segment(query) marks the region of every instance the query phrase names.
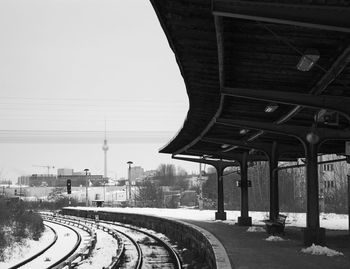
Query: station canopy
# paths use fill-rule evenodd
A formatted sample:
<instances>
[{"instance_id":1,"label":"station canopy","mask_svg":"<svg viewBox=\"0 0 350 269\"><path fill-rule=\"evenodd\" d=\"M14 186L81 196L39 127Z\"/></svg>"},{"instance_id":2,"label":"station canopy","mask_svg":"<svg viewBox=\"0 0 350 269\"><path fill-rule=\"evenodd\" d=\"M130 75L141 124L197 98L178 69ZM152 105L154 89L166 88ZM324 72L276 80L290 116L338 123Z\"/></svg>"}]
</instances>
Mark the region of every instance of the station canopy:
<instances>
[{"instance_id":1,"label":"station canopy","mask_svg":"<svg viewBox=\"0 0 350 269\"><path fill-rule=\"evenodd\" d=\"M277 145L280 160L290 161L305 157L305 143L309 142L319 144L318 153L323 154L345 154L345 141L350 139L349 125L350 105L350 23L349 1L290 0L278 1L190 0L150 0L153 6L173 52L184 80L189 100L189 110L183 126L177 134L160 152L176 155L209 156L213 158L233 160L244 152L249 152L248 160L255 161L268 160L264 152L268 152L272 144Z\"/></svg>"}]
</instances>

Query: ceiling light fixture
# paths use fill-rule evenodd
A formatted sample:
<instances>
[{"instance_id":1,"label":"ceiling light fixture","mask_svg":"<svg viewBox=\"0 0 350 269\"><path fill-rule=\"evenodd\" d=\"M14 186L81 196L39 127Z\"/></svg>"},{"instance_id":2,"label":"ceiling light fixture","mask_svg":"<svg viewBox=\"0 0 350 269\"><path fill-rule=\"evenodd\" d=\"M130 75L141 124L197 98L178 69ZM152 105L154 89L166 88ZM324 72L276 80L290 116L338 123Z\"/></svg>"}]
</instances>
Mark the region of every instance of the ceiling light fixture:
<instances>
[{"instance_id":1,"label":"ceiling light fixture","mask_svg":"<svg viewBox=\"0 0 350 269\"><path fill-rule=\"evenodd\" d=\"M297 69L304 72L309 71L319 59L320 57L320 55L318 51L313 49L308 49L310 50L306 50L306 51L302 57L300 59L298 64L297 65Z\"/></svg>"},{"instance_id":2,"label":"ceiling light fixture","mask_svg":"<svg viewBox=\"0 0 350 269\"><path fill-rule=\"evenodd\" d=\"M242 135L244 135L248 133L250 131L247 129L242 129L238 132Z\"/></svg>"},{"instance_id":3,"label":"ceiling light fixture","mask_svg":"<svg viewBox=\"0 0 350 269\"><path fill-rule=\"evenodd\" d=\"M264 110L266 113L271 113L275 111L279 106L277 104L273 103L272 103L268 105L267 105Z\"/></svg>"},{"instance_id":4,"label":"ceiling light fixture","mask_svg":"<svg viewBox=\"0 0 350 269\"><path fill-rule=\"evenodd\" d=\"M222 143L221 148L225 149L229 147L231 145L227 144L223 144Z\"/></svg>"}]
</instances>

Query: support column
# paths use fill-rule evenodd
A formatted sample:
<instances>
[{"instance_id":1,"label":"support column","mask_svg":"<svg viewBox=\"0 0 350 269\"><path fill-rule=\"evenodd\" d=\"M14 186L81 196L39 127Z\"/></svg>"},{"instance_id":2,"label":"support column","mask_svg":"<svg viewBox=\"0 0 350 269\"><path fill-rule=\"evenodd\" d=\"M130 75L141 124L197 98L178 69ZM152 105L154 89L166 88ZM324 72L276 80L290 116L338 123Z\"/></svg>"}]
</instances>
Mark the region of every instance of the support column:
<instances>
[{"instance_id":1,"label":"support column","mask_svg":"<svg viewBox=\"0 0 350 269\"><path fill-rule=\"evenodd\" d=\"M319 195L318 172L318 163L317 154L318 144L306 143L306 183L307 187L306 191L307 193L307 197L306 228L304 228L304 244L307 246L313 243L321 245L325 245L325 228L320 228L319 213Z\"/></svg>"},{"instance_id":2,"label":"support column","mask_svg":"<svg viewBox=\"0 0 350 269\"><path fill-rule=\"evenodd\" d=\"M241 226L250 226L252 225L252 221L248 214L249 209L248 208L248 174L247 157L248 153L244 153L242 157L242 160L240 164L241 182L241 215L238 219L238 225Z\"/></svg>"},{"instance_id":3,"label":"support column","mask_svg":"<svg viewBox=\"0 0 350 269\"><path fill-rule=\"evenodd\" d=\"M347 178L348 190L348 232L350 235L350 180L349 169L348 172Z\"/></svg>"},{"instance_id":4,"label":"support column","mask_svg":"<svg viewBox=\"0 0 350 269\"><path fill-rule=\"evenodd\" d=\"M215 219L218 220L226 220L226 212L224 212L224 201L223 182L223 174L224 168L220 167L222 166L217 166L219 167L216 167L217 174L218 190L218 197L217 206L218 210L215 214Z\"/></svg>"},{"instance_id":5,"label":"support column","mask_svg":"<svg viewBox=\"0 0 350 269\"><path fill-rule=\"evenodd\" d=\"M278 159L279 157L277 151L277 143L273 141L271 153L269 157L270 182L270 209L269 216L270 220L275 220L277 217L279 213L279 197L278 176Z\"/></svg>"}]
</instances>

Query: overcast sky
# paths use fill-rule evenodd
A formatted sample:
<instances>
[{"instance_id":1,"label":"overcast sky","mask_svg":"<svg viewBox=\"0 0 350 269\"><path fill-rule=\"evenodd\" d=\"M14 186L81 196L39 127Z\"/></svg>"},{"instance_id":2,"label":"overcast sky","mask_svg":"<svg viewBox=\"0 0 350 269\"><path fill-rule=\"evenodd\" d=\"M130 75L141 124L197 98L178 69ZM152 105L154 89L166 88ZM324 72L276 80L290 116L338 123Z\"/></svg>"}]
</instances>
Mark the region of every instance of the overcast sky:
<instances>
[{"instance_id":1,"label":"overcast sky","mask_svg":"<svg viewBox=\"0 0 350 269\"><path fill-rule=\"evenodd\" d=\"M104 137L105 119L107 124L107 138L110 144L108 155L108 164L109 176L126 176L126 162L130 160L146 169L154 169L161 163L172 163L182 166L190 172L198 170L198 166L190 163L175 161L168 155L157 153L159 149L171 139L181 127L186 116L188 108L188 99L183 81L174 57L154 11L149 1L141 0L116 1L108 0L0 0L0 157L0 170L2 178L16 178L21 175L36 173L46 173L48 170L32 165L46 165L71 168L78 171L88 168L95 174L103 174L103 156L102 145Z\"/></svg>"}]
</instances>

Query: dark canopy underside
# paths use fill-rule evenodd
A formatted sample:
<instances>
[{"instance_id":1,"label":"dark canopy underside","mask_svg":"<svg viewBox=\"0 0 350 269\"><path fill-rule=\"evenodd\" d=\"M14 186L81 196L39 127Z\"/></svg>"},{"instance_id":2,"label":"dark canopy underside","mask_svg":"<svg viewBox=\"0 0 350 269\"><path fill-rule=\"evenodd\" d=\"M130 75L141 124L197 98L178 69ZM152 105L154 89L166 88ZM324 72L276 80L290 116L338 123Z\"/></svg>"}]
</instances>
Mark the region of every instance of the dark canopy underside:
<instances>
[{"instance_id":1,"label":"dark canopy underside","mask_svg":"<svg viewBox=\"0 0 350 269\"><path fill-rule=\"evenodd\" d=\"M177 61L186 86L190 106L187 117L181 130L160 152L164 153L201 156L210 155L216 158L235 159L236 155L249 150L251 160L262 160L274 142L278 144L280 160L291 160L305 156L306 136L311 132L320 136L319 153L345 154L345 140L350 140L349 124L350 94L350 69L348 65L350 57L350 19L350 11L345 1L331 1L332 6L323 1L269 1L253 2L249 1L215 0L151 0ZM320 58L309 72L299 71L296 67L302 56L310 50L319 52ZM272 113L265 112L266 107L272 104L277 104L278 108ZM333 121L326 121L322 118L323 112L332 116ZM249 149L258 149L254 153ZM315 116L319 115L318 121Z\"/></svg>"}]
</instances>

